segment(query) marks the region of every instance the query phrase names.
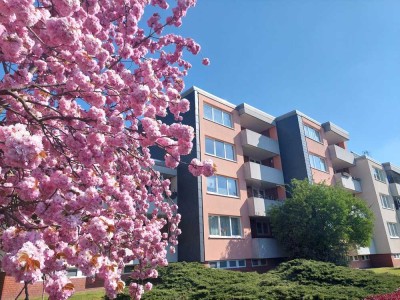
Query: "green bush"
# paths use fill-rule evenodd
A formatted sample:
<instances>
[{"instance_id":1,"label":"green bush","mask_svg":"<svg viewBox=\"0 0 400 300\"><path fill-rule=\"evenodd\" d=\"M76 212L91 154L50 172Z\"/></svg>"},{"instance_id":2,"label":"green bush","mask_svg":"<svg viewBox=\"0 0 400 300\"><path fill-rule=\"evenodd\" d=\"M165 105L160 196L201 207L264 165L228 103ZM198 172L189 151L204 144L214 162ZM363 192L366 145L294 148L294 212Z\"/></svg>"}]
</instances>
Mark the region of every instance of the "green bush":
<instances>
[{"instance_id":1,"label":"green bush","mask_svg":"<svg viewBox=\"0 0 400 300\"><path fill-rule=\"evenodd\" d=\"M297 299L311 300L348 299L362 299L369 295L387 293L393 291L400 286L400 276L385 274L376 274L368 271L351 269L346 267L338 267L333 264L306 260L294 260L282 264L274 270L264 274L258 274L254 272L242 272L213 269L207 268L198 263L173 263L168 266L159 270L160 277L154 283L153 290L145 293L143 299L149 300L168 299L241 299L245 300L256 299Z\"/></svg>"}]
</instances>

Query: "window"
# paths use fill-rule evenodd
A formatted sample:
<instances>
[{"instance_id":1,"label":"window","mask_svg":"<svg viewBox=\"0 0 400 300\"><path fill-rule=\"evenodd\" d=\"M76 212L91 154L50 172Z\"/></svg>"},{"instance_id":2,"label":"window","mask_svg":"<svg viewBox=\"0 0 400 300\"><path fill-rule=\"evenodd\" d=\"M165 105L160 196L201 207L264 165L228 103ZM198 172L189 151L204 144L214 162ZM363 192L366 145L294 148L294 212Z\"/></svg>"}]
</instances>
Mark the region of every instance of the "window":
<instances>
[{"instance_id":1,"label":"window","mask_svg":"<svg viewBox=\"0 0 400 300\"><path fill-rule=\"evenodd\" d=\"M231 144L220 141L215 140L210 138L206 138L206 153L215 156L225 159L233 160L235 159L234 150L234 146Z\"/></svg>"},{"instance_id":2,"label":"window","mask_svg":"<svg viewBox=\"0 0 400 300\"><path fill-rule=\"evenodd\" d=\"M123 274L131 273L134 269L135 267L135 265L125 265L124 267Z\"/></svg>"},{"instance_id":3,"label":"window","mask_svg":"<svg viewBox=\"0 0 400 300\"><path fill-rule=\"evenodd\" d=\"M392 223L388 222L387 224L389 233L389 236L393 238L398 238L399 236L398 232L397 223Z\"/></svg>"},{"instance_id":4,"label":"window","mask_svg":"<svg viewBox=\"0 0 400 300\"><path fill-rule=\"evenodd\" d=\"M320 132L316 129L313 128L306 125L304 125L304 128L305 136L309 138L318 142L321 142Z\"/></svg>"},{"instance_id":5,"label":"window","mask_svg":"<svg viewBox=\"0 0 400 300\"><path fill-rule=\"evenodd\" d=\"M237 181L234 179L222 176L216 175L212 176L207 178L207 191L213 193L229 196L238 196L237 185Z\"/></svg>"},{"instance_id":6,"label":"window","mask_svg":"<svg viewBox=\"0 0 400 300\"><path fill-rule=\"evenodd\" d=\"M321 171L327 172L327 168L326 164L325 159L321 158L321 157L310 154L309 155L310 163L312 168L317 169Z\"/></svg>"},{"instance_id":7,"label":"window","mask_svg":"<svg viewBox=\"0 0 400 300\"><path fill-rule=\"evenodd\" d=\"M219 237L241 237L241 229L240 218L236 217L220 216L209 216L209 232L210 236Z\"/></svg>"},{"instance_id":8,"label":"window","mask_svg":"<svg viewBox=\"0 0 400 300\"><path fill-rule=\"evenodd\" d=\"M393 201L392 201L388 195L380 194L381 204L383 208L390 209L394 209Z\"/></svg>"},{"instance_id":9,"label":"window","mask_svg":"<svg viewBox=\"0 0 400 300\"><path fill-rule=\"evenodd\" d=\"M393 254L393 257L396 259L400 259L400 253L395 253L397 254Z\"/></svg>"},{"instance_id":10,"label":"window","mask_svg":"<svg viewBox=\"0 0 400 300\"><path fill-rule=\"evenodd\" d=\"M253 159L254 158L249 158L249 161L255 163L256 163L261 165L263 163L259 160Z\"/></svg>"},{"instance_id":11,"label":"window","mask_svg":"<svg viewBox=\"0 0 400 300\"><path fill-rule=\"evenodd\" d=\"M361 258L361 260L370 260L370 256L368 255L362 255Z\"/></svg>"},{"instance_id":12,"label":"window","mask_svg":"<svg viewBox=\"0 0 400 300\"><path fill-rule=\"evenodd\" d=\"M379 181L387 183L386 182L386 177L384 171L380 169L373 167L373 174L375 179Z\"/></svg>"},{"instance_id":13,"label":"window","mask_svg":"<svg viewBox=\"0 0 400 300\"><path fill-rule=\"evenodd\" d=\"M266 220L256 220L256 230L257 236L270 236L271 234L269 224L270 223Z\"/></svg>"},{"instance_id":14,"label":"window","mask_svg":"<svg viewBox=\"0 0 400 300\"><path fill-rule=\"evenodd\" d=\"M264 198L266 198L265 195L265 191L263 190L261 190L257 188L252 188L253 197L262 198L266 199Z\"/></svg>"},{"instance_id":15,"label":"window","mask_svg":"<svg viewBox=\"0 0 400 300\"><path fill-rule=\"evenodd\" d=\"M204 104L204 117L207 119L223 125L232 128L232 119L231 114L228 113L217 108L211 106L207 104Z\"/></svg>"},{"instance_id":16,"label":"window","mask_svg":"<svg viewBox=\"0 0 400 300\"><path fill-rule=\"evenodd\" d=\"M267 266L267 259L252 259L252 266L255 267L263 266Z\"/></svg>"},{"instance_id":17,"label":"window","mask_svg":"<svg viewBox=\"0 0 400 300\"><path fill-rule=\"evenodd\" d=\"M76 268L67 268L67 276L70 277L77 277L78 271L78 269Z\"/></svg>"},{"instance_id":18,"label":"window","mask_svg":"<svg viewBox=\"0 0 400 300\"><path fill-rule=\"evenodd\" d=\"M229 268L242 268L246 266L245 260L231 260L227 261L211 261L209 262L210 268L222 268L220 269Z\"/></svg>"}]
</instances>

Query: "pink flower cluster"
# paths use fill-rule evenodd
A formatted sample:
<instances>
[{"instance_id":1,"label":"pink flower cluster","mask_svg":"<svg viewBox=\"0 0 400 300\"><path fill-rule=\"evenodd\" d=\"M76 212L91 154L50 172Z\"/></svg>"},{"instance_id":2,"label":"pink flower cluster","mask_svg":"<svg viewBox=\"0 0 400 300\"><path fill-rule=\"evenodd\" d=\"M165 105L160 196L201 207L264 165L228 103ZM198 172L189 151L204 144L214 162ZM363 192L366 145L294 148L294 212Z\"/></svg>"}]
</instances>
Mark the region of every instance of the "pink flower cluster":
<instances>
[{"instance_id":1,"label":"pink flower cluster","mask_svg":"<svg viewBox=\"0 0 400 300\"><path fill-rule=\"evenodd\" d=\"M170 33L164 34L165 27L180 26L187 10L195 5L195 0L179 0L171 10L166 0L129 0L121 1L99 0L0 0L0 59L4 70L0 83L0 105L2 115L0 129L0 249L4 254L1 264L3 269L17 280L32 283L43 279L46 291L52 299L66 299L74 293L74 287L67 277L67 268L76 267L86 276L103 278L107 295L112 299L125 288L121 276L125 265L135 261L139 262L130 276L135 280L129 287L131 297L138 299L152 287L150 283L144 284L138 283L157 276L156 268L167 264L167 250L174 252L180 232L178 227L181 217L177 212L177 207L170 199L169 180L164 180L155 170L149 147L158 147L165 151L165 164L171 168L177 168L182 156L192 152L194 130L182 122L182 115L190 109L189 101L180 97L184 87L183 79L192 65L184 58L185 51L197 55L201 48L194 40ZM188 169L195 175L211 176L216 170L212 162L193 160ZM145 21L145 12L150 4L154 13ZM170 113L174 122L164 123Z\"/></svg>"}]
</instances>

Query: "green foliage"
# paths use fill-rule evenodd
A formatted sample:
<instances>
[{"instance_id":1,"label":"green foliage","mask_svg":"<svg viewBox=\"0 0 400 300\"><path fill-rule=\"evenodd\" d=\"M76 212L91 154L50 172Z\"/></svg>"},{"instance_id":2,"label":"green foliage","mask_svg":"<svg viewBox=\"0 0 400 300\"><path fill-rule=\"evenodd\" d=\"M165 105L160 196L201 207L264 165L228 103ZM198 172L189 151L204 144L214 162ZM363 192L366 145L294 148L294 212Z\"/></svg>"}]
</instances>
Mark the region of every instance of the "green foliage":
<instances>
[{"instance_id":1,"label":"green foliage","mask_svg":"<svg viewBox=\"0 0 400 300\"><path fill-rule=\"evenodd\" d=\"M348 251L357 246L368 246L372 235L373 227L373 215L364 201L341 188L322 184L311 184L306 180L293 180L291 184L291 198L287 199L281 206L274 206L269 212L274 235L284 248L290 258L303 258L335 263L339 265L345 265Z\"/></svg>"},{"instance_id":2,"label":"green foliage","mask_svg":"<svg viewBox=\"0 0 400 300\"><path fill-rule=\"evenodd\" d=\"M307 300L350 299L363 299L368 295L385 293L393 291L400 286L400 276L385 274L377 274L368 271L351 269L347 267L340 267L330 263L302 260L294 260L283 264L276 269L264 274L259 274L251 272L242 272L212 269L207 268L198 263L175 263L159 270L159 277L151 292L146 292L143 299L147 300L170 299L266 299L303 299Z\"/></svg>"}]
</instances>

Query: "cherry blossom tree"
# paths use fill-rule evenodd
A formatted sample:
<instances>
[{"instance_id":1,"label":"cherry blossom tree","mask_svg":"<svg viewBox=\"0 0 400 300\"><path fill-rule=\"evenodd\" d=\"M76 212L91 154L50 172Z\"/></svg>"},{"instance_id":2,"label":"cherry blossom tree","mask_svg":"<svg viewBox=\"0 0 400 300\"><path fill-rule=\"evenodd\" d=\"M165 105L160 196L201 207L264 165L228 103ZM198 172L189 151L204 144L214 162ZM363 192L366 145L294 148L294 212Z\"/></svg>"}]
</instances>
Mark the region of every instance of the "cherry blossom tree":
<instances>
[{"instance_id":1,"label":"cherry blossom tree","mask_svg":"<svg viewBox=\"0 0 400 300\"><path fill-rule=\"evenodd\" d=\"M189 102L179 96L184 87L183 78L192 65L182 57L187 53L198 54L200 46L191 39L165 32L165 29L180 25L189 8L195 5L195 0L177 0L172 8L163 0L0 0L0 59L3 68L0 84L0 232L3 270L17 280L25 282L25 292L28 299L28 285L41 279L51 299L67 299L75 290L67 276L66 267L78 267L85 276L103 278L107 296L113 298L126 287L120 276L125 264L135 260L139 263L130 275L136 280L129 286L130 296L139 299L145 289L151 289L151 283L143 284L147 278L157 277L156 267L167 265L166 252L174 250L180 230L178 226L180 219L176 205L168 201L170 181L164 179L154 170L149 147L160 147L166 150L165 164L173 169L180 163L180 156L188 154L192 150L193 128L182 124L181 114L189 111ZM212 162L193 160L188 169L195 175L211 176L215 170ZM165 124L159 119L173 113L175 124ZM209 64L209 59L203 59L203 64ZM161 231L168 225L168 233Z\"/></svg>"}]
</instances>

